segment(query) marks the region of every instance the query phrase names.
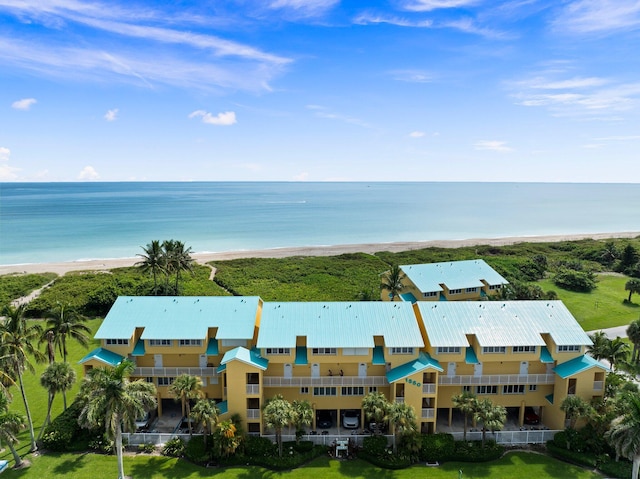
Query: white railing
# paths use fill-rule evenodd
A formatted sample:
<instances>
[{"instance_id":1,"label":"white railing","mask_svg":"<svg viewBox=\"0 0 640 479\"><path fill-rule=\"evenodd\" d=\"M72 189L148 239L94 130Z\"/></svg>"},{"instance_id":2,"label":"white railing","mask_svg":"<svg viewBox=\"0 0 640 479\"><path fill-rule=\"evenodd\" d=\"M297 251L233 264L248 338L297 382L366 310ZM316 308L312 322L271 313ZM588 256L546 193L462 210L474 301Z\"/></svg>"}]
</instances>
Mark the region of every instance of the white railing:
<instances>
[{"instance_id":1,"label":"white railing","mask_svg":"<svg viewBox=\"0 0 640 479\"><path fill-rule=\"evenodd\" d=\"M398 403L404 403L405 401L404 397L395 397L395 402Z\"/></svg>"},{"instance_id":2,"label":"white railing","mask_svg":"<svg viewBox=\"0 0 640 479\"><path fill-rule=\"evenodd\" d=\"M599 391L603 390L604 385L604 381L594 381L593 391Z\"/></svg>"},{"instance_id":3,"label":"white railing","mask_svg":"<svg viewBox=\"0 0 640 479\"><path fill-rule=\"evenodd\" d=\"M260 393L260 385L258 384L250 384L246 385L246 394L251 395L256 395Z\"/></svg>"},{"instance_id":4,"label":"white railing","mask_svg":"<svg viewBox=\"0 0 640 479\"><path fill-rule=\"evenodd\" d=\"M472 375L439 376L439 385L499 385L538 384L555 384L555 376L552 374L537 374L517 375L482 375L478 376Z\"/></svg>"},{"instance_id":5,"label":"white railing","mask_svg":"<svg viewBox=\"0 0 640 479\"><path fill-rule=\"evenodd\" d=\"M351 376L308 377L283 377L269 376L263 378L263 387L289 387L312 386L388 386L388 382L385 376L369 376L365 377Z\"/></svg>"},{"instance_id":6,"label":"white railing","mask_svg":"<svg viewBox=\"0 0 640 479\"><path fill-rule=\"evenodd\" d=\"M259 419L260 417L260 409L247 409L247 419Z\"/></svg>"},{"instance_id":7,"label":"white railing","mask_svg":"<svg viewBox=\"0 0 640 479\"><path fill-rule=\"evenodd\" d=\"M185 374L202 377L218 377L216 367L136 367L130 376L137 377L176 377L182 374Z\"/></svg>"},{"instance_id":8,"label":"white railing","mask_svg":"<svg viewBox=\"0 0 640 479\"><path fill-rule=\"evenodd\" d=\"M426 383L428 384L423 384L423 394L435 394L436 392L436 384L434 383Z\"/></svg>"},{"instance_id":9,"label":"white railing","mask_svg":"<svg viewBox=\"0 0 640 479\"><path fill-rule=\"evenodd\" d=\"M495 441L500 444L506 445L527 444L543 444L552 439L559 430L520 430L516 431L501 431L493 433L486 432L486 439ZM467 432L466 441L478 441L482 440L482 432ZM464 432L454 432L452 434L455 440L463 440Z\"/></svg>"},{"instance_id":10,"label":"white railing","mask_svg":"<svg viewBox=\"0 0 640 479\"><path fill-rule=\"evenodd\" d=\"M421 417L427 419L433 419L435 416L435 408L422 408L422 412Z\"/></svg>"},{"instance_id":11,"label":"white railing","mask_svg":"<svg viewBox=\"0 0 640 479\"><path fill-rule=\"evenodd\" d=\"M165 433L122 433L123 438L129 446L130 445L134 446L142 444L156 444L154 445L164 444L173 438L180 438L187 442L190 440L189 434ZM199 434L195 434L192 436L196 436Z\"/></svg>"}]
</instances>

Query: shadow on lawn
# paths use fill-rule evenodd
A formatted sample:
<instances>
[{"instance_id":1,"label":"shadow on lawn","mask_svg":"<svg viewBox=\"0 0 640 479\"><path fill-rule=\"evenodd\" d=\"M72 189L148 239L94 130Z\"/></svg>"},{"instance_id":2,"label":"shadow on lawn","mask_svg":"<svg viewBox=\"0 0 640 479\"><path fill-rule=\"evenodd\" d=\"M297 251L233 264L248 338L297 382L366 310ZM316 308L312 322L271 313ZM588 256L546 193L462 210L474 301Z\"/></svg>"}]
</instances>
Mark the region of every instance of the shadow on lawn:
<instances>
[{"instance_id":1,"label":"shadow on lawn","mask_svg":"<svg viewBox=\"0 0 640 479\"><path fill-rule=\"evenodd\" d=\"M87 462L91 458L87 459L88 453L83 453L74 456L62 461L53 468L53 472L57 475L65 476L72 473L87 467ZM48 454L55 457L60 455L53 453Z\"/></svg>"}]
</instances>

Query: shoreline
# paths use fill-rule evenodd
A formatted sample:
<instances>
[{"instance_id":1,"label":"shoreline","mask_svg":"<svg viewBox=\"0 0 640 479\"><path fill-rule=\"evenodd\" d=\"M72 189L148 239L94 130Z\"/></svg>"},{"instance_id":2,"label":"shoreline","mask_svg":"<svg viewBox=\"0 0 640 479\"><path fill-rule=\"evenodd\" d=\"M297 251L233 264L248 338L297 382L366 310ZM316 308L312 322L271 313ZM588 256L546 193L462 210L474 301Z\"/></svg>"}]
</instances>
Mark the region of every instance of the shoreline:
<instances>
[{"instance_id":1,"label":"shoreline","mask_svg":"<svg viewBox=\"0 0 640 479\"><path fill-rule=\"evenodd\" d=\"M433 247L446 248L455 248L484 245L495 246L502 246L525 242L538 243L569 241L588 239L600 240L607 239L633 238L640 236L640 232L618 232L616 233L594 233L555 235L505 237L499 238L475 238L456 240L437 240L406 242L349 244L321 246L287 247L257 250L244 250L236 251L195 253L191 255L197 263L202 264L210 262L243 258L282 258L294 256L330 256L351 253L399 252ZM0 265L0 275L21 273L26 274L52 272L61 275L74 271L99 271L132 266L140 260L139 256L138 257L122 258L83 260L66 262L36 263L8 265Z\"/></svg>"}]
</instances>

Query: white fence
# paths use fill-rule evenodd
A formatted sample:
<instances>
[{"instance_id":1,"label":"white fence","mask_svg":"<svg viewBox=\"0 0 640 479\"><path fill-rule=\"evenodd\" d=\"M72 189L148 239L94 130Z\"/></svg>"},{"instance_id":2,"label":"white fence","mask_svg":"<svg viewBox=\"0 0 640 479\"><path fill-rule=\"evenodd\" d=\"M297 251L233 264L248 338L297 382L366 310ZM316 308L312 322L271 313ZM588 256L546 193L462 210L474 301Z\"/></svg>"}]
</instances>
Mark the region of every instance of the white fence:
<instances>
[{"instance_id":1,"label":"white fence","mask_svg":"<svg viewBox=\"0 0 640 479\"><path fill-rule=\"evenodd\" d=\"M531 444L543 444L552 439L559 430L518 430L516 431L501 431L493 433L487 432L485 436L486 440L495 440L497 444L508 445ZM478 441L482 440L482 432L468 432L466 436L467 441ZM456 441L463 440L464 432L451 433Z\"/></svg>"}]
</instances>

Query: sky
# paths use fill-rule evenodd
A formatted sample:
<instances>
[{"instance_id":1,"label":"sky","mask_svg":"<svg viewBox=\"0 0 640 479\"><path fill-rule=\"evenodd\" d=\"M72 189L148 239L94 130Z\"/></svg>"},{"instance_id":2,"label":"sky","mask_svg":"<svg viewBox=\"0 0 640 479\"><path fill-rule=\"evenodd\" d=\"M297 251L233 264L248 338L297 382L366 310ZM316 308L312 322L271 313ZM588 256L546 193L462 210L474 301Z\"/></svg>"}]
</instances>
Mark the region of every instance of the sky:
<instances>
[{"instance_id":1,"label":"sky","mask_svg":"<svg viewBox=\"0 0 640 479\"><path fill-rule=\"evenodd\" d=\"M449 181L640 182L640 1L634 0L139 0L0 0L0 181Z\"/></svg>"}]
</instances>

